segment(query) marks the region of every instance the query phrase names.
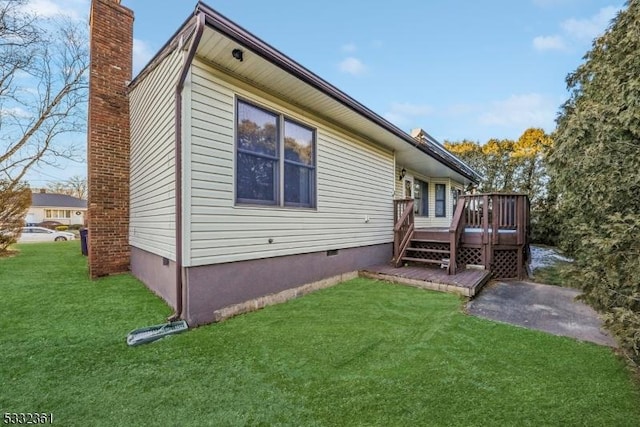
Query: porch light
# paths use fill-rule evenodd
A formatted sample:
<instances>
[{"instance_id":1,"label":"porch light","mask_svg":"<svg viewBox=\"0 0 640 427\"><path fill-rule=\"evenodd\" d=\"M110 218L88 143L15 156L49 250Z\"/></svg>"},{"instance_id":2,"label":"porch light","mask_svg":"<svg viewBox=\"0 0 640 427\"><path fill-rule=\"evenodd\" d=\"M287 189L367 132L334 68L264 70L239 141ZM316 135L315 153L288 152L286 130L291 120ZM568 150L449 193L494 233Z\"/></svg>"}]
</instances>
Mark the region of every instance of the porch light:
<instances>
[{"instance_id":1,"label":"porch light","mask_svg":"<svg viewBox=\"0 0 640 427\"><path fill-rule=\"evenodd\" d=\"M403 179L406 175L406 170L407 169L403 168L400 173L399 180L400 181L404 180Z\"/></svg>"},{"instance_id":2,"label":"porch light","mask_svg":"<svg viewBox=\"0 0 640 427\"><path fill-rule=\"evenodd\" d=\"M232 55L233 57L241 62L243 61L243 51L240 49L237 48L232 50Z\"/></svg>"}]
</instances>

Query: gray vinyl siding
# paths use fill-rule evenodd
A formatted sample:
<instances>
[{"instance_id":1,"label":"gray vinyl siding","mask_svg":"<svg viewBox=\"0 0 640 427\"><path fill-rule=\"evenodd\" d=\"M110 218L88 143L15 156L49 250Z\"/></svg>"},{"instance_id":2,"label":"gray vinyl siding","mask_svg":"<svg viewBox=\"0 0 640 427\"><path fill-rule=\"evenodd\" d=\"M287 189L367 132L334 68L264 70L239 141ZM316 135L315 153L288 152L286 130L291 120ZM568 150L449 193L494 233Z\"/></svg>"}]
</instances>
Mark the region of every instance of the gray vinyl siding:
<instances>
[{"instance_id":1,"label":"gray vinyl siding","mask_svg":"<svg viewBox=\"0 0 640 427\"><path fill-rule=\"evenodd\" d=\"M190 152L185 155L191 160L186 185L190 193L187 207L189 244L186 250L185 265L194 266L388 243L393 242L393 217L392 204L394 189L394 159L392 153L355 139L276 99L244 84L219 76L217 72L196 61L192 67L190 84L191 114ZM313 209L247 206L235 204L234 167L235 100L238 95L245 100L278 112L316 129L316 157L317 207ZM365 215L371 219L365 223Z\"/></svg>"},{"instance_id":2,"label":"gray vinyl siding","mask_svg":"<svg viewBox=\"0 0 640 427\"><path fill-rule=\"evenodd\" d=\"M163 60L161 64L134 87L130 95L131 139L130 212L129 242L133 246L175 261L175 161L175 101L174 92L183 56L181 50L176 50Z\"/></svg>"}]
</instances>

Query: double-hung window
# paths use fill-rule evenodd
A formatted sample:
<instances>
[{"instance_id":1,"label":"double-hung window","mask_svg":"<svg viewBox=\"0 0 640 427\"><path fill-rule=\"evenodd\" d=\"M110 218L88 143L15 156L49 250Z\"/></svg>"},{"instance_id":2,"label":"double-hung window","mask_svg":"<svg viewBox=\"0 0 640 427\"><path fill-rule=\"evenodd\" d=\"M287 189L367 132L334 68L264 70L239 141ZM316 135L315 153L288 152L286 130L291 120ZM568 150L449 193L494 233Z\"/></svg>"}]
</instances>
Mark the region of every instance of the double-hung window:
<instances>
[{"instance_id":1,"label":"double-hung window","mask_svg":"<svg viewBox=\"0 0 640 427\"><path fill-rule=\"evenodd\" d=\"M446 217L446 184L435 184L435 217Z\"/></svg>"},{"instance_id":2,"label":"double-hung window","mask_svg":"<svg viewBox=\"0 0 640 427\"><path fill-rule=\"evenodd\" d=\"M315 155L315 130L283 116L256 106L242 100L237 100L236 157L237 161L236 172L236 202L240 204L260 204L293 207L315 207L316 200L315 191L316 164Z\"/></svg>"}]
</instances>

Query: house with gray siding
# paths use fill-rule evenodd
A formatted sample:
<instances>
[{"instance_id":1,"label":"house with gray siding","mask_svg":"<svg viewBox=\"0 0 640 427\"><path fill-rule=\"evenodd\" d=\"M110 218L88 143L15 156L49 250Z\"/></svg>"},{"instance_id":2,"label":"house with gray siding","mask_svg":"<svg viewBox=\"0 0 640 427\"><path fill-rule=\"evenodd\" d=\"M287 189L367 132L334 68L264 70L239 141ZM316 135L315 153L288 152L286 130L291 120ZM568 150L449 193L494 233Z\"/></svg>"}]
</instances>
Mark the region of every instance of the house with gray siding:
<instances>
[{"instance_id":1,"label":"house with gray siding","mask_svg":"<svg viewBox=\"0 0 640 427\"><path fill-rule=\"evenodd\" d=\"M185 318L191 326L206 323L342 281L369 265L391 262L393 255L394 225L394 199L415 198L416 223L422 226L449 226L456 198L466 187L478 182L478 174L445 150L422 129L408 134L256 36L202 3L198 3L193 14L129 85L130 155L128 240L131 272L175 309L175 318Z\"/></svg>"}]
</instances>

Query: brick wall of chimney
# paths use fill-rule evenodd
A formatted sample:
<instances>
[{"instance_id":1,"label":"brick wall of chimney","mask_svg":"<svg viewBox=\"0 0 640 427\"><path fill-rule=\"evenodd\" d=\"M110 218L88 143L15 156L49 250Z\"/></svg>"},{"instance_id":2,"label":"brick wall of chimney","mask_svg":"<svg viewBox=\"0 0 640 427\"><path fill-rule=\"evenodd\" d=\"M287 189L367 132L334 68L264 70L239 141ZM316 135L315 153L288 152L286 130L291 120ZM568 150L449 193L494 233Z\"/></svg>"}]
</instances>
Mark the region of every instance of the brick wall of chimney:
<instances>
[{"instance_id":1,"label":"brick wall of chimney","mask_svg":"<svg viewBox=\"0 0 640 427\"><path fill-rule=\"evenodd\" d=\"M120 0L92 0L91 9L89 104L88 139L88 187L89 271L92 278L123 272L129 270L130 256L128 237L129 207L129 152L130 142L128 84L132 77L133 12L120 5Z\"/></svg>"}]
</instances>

